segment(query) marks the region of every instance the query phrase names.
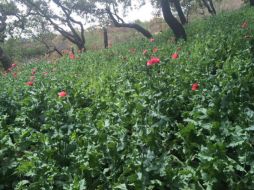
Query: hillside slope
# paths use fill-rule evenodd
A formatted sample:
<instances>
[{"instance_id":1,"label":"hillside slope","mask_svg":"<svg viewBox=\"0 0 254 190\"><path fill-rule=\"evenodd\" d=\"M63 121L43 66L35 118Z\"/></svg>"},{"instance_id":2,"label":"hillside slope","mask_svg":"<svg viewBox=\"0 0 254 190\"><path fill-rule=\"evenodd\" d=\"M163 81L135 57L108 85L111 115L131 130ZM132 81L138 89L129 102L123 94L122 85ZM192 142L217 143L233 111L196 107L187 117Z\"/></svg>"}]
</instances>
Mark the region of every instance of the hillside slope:
<instances>
[{"instance_id":1,"label":"hillside slope","mask_svg":"<svg viewBox=\"0 0 254 190\"><path fill-rule=\"evenodd\" d=\"M197 21L186 27L188 38L187 42L174 43L170 32L161 33L153 42L138 38L110 49L96 52L88 52L71 59L67 56L54 64L42 63L13 67L11 72L2 75L0 83L0 163L0 189L102 189L212 189L254 189L253 133L254 127L254 56L253 49L254 11L248 7L240 10L221 14L207 20Z\"/></svg>"}]
</instances>

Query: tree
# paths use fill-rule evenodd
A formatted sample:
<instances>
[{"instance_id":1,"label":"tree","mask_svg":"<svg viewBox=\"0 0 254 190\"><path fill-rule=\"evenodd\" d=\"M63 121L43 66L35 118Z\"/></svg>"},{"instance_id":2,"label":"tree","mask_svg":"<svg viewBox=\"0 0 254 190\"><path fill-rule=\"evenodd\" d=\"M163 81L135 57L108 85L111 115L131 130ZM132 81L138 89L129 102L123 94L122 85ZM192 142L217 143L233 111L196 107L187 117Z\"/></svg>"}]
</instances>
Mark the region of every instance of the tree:
<instances>
[{"instance_id":1,"label":"tree","mask_svg":"<svg viewBox=\"0 0 254 190\"><path fill-rule=\"evenodd\" d=\"M11 58L5 53L1 47L0 48L0 61L2 64L5 70L9 70L7 69L11 67Z\"/></svg>"},{"instance_id":2,"label":"tree","mask_svg":"<svg viewBox=\"0 0 254 190\"><path fill-rule=\"evenodd\" d=\"M14 3L12 1L10 2L5 1L0 3L0 42L4 42L5 37L6 39L7 24L7 20L8 16L18 16L18 10ZM11 67L11 62L12 62L10 57L5 53L1 46L0 47L0 61L2 64L5 70L9 70L7 69Z\"/></svg>"},{"instance_id":3,"label":"tree","mask_svg":"<svg viewBox=\"0 0 254 190\"><path fill-rule=\"evenodd\" d=\"M103 31L104 41L104 48L108 48L108 32L106 27L103 27Z\"/></svg>"},{"instance_id":4,"label":"tree","mask_svg":"<svg viewBox=\"0 0 254 190\"><path fill-rule=\"evenodd\" d=\"M216 15L216 11L212 0L202 0L203 4L207 9L210 14L212 15Z\"/></svg>"},{"instance_id":5,"label":"tree","mask_svg":"<svg viewBox=\"0 0 254 190\"><path fill-rule=\"evenodd\" d=\"M56 35L55 35L49 31L46 30L36 35L33 35L33 39L34 39L41 43L45 46L47 50L47 54L50 54L54 52L58 53L58 55L63 56L62 52L61 52L53 42L54 37L56 37Z\"/></svg>"},{"instance_id":6,"label":"tree","mask_svg":"<svg viewBox=\"0 0 254 190\"><path fill-rule=\"evenodd\" d=\"M253 6L254 6L254 0L250 0L250 5Z\"/></svg>"},{"instance_id":7,"label":"tree","mask_svg":"<svg viewBox=\"0 0 254 190\"><path fill-rule=\"evenodd\" d=\"M38 15L44 19L57 31L63 36L73 43L77 46L79 50L85 50L85 31L83 25L83 23L74 17L74 13L73 8L70 3L67 2L69 1L51 0L36 0L38 1L32 0L19 0L23 3L31 10L31 14L29 15ZM56 6L59 10L58 11L54 11L53 12L52 7ZM76 31L78 27L79 31Z\"/></svg>"},{"instance_id":8,"label":"tree","mask_svg":"<svg viewBox=\"0 0 254 190\"><path fill-rule=\"evenodd\" d=\"M183 26L174 16L171 9L172 9L171 5L180 6L181 9L181 5L180 4L178 0L174 1L176 0L150 0L151 3L153 7L157 9L161 9L165 21L172 30L176 40L182 39L187 40L187 38L185 30ZM184 16L183 11L181 12L183 13L179 13L179 18L181 14ZM181 20L183 21L183 23L187 22L186 16L185 18L186 21ZM185 1L184 4L187 4ZM179 11L180 12L180 8ZM177 4L179 5L176 5Z\"/></svg>"},{"instance_id":9,"label":"tree","mask_svg":"<svg viewBox=\"0 0 254 190\"><path fill-rule=\"evenodd\" d=\"M109 9L111 8L107 8L106 10L109 16L109 17L113 23L115 27L123 27L132 28L136 30L142 34L147 38L152 38L152 34L147 30L140 25L136 23L125 23L123 19L118 15L117 14L115 11L114 13Z\"/></svg>"},{"instance_id":10,"label":"tree","mask_svg":"<svg viewBox=\"0 0 254 190\"><path fill-rule=\"evenodd\" d=\"M26 26L26 30L23 31L24 35L25 34L32 39L37 41L44 45L45 46L47 50L47 54L52 54L50 53L57 52L60 56L64 56L54 43L53 41L54 39L57 35L53 33L50 29L50 27L46 20L44 18L36 16L33 16L30 20L28 24Z\"/></svg>"},{"instance_id":11,"label":"tree","mask_svg":"<svg viewBox=\"0 0 254 190\"><path fill-rule=\"evenodd\" d=\"M177 20L173 15L171 9L170 5L168 0L160 0L163 16L165 20L168 25L172 30L175 36L176 40L182 39L186 40L187 38L186 33L183 27Z\"/></svg>"},{"instance_id":12,"label":"tree","mask_svg":"<svg viewBox=\"0 0 254 190\"><path fill-rule=\"evenodd\" d=\"M125 1L119 0L97 0L96 3L100 5L99 8L97 8L95 13L94 14L95 17L99 18L98 20L101 22L101 20L105 20L105 18L107 18L107 22L110 21L112 22L115 27L123 27L130 28L134 29L139 32L144 36L147 38L152 38L152 34L150 32L140 25L136 23L127 23L120 17L119 12L119 6L121 6L122 5L125 12L127 12L129 8L132 8L132 1L130 0ZM100 18L104 17L103 19Z\"/></svg>"},{"instance_id":13,"label":"tree","mask_svg":"<svg viewBox=\"0 0 254 190\"><path fill-rule=\"evenodd\" d=\"M183 25L187 23L187 20L184 14L179 0L171 0L171 1L174 5L179 17L181 22Z\"/></svg>"}]
</instances>

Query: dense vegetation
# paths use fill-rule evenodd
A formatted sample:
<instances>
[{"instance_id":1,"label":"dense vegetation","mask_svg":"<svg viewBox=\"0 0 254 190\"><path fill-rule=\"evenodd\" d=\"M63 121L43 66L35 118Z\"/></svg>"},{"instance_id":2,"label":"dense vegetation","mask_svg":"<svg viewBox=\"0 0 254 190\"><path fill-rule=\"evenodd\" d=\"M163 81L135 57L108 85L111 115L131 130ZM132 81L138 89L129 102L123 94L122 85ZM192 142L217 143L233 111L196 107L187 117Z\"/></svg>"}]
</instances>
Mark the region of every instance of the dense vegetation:
<instances>
[{"instance_id":1,"label":"dense vegetation","mask_svg":"<svg viewBox=\"0 0 254 190\"><path fill-rule=\"evenodd\" d=\"M13 64L11 71L1 76L0 109L0 189L123 189L254 189L254 154L253 150L254 112L254 86L253 37L254 27L253 20L254 14L252 8L245 8L238 11L218 15L207 20L201 20L187 26L188 41L174 44L171 33L163 33L152 40L132 40L128 43L97 52L89 52L74 56L68 56L54 63L29 64L22 66Z\"/></svg>"},{"instance_id":2,"label":"dense vegetation","mask_svg":"<svg viewBox=\"0 0 254 190\"><path fill-rule=\"evenodd\" d=\"M8 55L14 59L16 60L14 61L24 62L30 59L35 58L40 58L40 57L45 55L47 52L46 48L41 44L40 44L37 42L28 42L17 39L10 39L4 43L2 47Z\"/></svg>"}]
</instances>

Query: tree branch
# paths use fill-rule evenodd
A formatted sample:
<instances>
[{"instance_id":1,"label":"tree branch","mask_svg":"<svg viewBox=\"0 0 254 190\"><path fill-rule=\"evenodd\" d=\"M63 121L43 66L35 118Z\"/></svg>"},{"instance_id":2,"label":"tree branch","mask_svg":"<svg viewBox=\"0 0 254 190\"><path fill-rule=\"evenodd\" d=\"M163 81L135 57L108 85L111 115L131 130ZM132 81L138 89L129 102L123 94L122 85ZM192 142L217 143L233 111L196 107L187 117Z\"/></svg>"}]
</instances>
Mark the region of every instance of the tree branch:
<instances>
[{"instance_id":1,"label":"tree branch","mask_svg":"<svg viewBox=\"0 0 254 190\"><path fill-rule=\"evenodd\" d=\"M61 8L62 12L63 11L66 18L63 18L59 16L54 14L52 15L49 14L47 10L42 10L40 6L33 2L28 0L22 0L28 7L32 7L34 8L36 13L37 13L42 17L46 19L55 29L56 30L70 41L78 46L79 49L82 49L84 46L85 41L84 38L84 30L83 26L81 27L82 24L83 23L79 23L76 21L70 16L71 12L70 10L69 10L65 7L58 1L57 0L53 0L54 3ZM70 29L71 31L71 33L70 33L66 31L54 21L54 19L58 19L59 20L63 23L66 23ZM75 21L74 23L77 23L80 25L81 29L81 34L83 34L83 38L82 36L81 38L74 28L71 22L72 22Z\"/></svg>"},{"instance_id":2,"label":"tree branch","mask_svg":"<svg viewBox=\"0 0 254 190\"><path fill-rule=\"evenodd\" d=\"M123 27L132 28L143 34L144 36L148 38L152 38L152 34L141 26L135 23L124 23L126 22L119 23L112 13L108 7L106 10L115 27Z\"/></svg>"},{"instance_id":3,"label":"tree branch","mask_svg":"<svg viewBox=\"0 0 254 190\"><path fill-rule=\"evenodd\" d=\"M54 3L59 6L64 13L67 18L66 20L67 24L71 30L73 34L73 36L78 43L85 43L84 35L84 31L83 24L81 22L77 21L70 16L71 12L71 10L70 10L61 4L60 1L56 0L53 0ZM79 25L81 30L81 38L79 35L76 31L72 25L70 21Z\"/></svg>"}]
</instances>

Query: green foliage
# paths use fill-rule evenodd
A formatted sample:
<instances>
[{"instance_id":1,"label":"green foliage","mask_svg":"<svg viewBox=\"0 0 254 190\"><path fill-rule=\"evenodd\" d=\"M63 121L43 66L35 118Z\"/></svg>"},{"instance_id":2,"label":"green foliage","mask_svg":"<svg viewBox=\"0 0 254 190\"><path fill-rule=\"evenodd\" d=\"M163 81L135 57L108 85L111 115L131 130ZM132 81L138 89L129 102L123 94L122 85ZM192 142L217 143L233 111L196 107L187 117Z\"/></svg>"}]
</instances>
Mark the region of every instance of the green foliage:
<instances>
[{"instance_id":1,"label":"green foliage","mask_svg":"<svg viewBox=\"0 0 254 190\"><path fill-rule=\"evenodd\" d=\"M10 26L15 23L16 23L13 18L7 21L8 16L9 17L12 17L18 15L19 11L16 4L13 1L3 0L0 3L0 42L3 42L6 37L6 33L11 31Z\"/></svg>"},{"instance_id":2,"label":"green foliage","mask_svg":"<svg viewBox=\"0 0 254 190\"><path fill-rule=\"evenodd\" d=\"M29 59L37 57L44 55L47 51L44 45L39 43L40 42L34 42L29 40L21 39L14 39L12 38L8 40L2 45L7 54L15 60L24 62L27 59Z\"/></svg>"},{"instance_id":3,"label":"green foliage","mask_svg":"<svg viewBox=\"0 0 254 190\"><path fill-rule=\"evenodd\" d=\"M17 7L13 1L9 1L3 0L2 2L1 0L0 7L0 11L2 15L14 15L18 13L19 12L17 8Z\"/></svg>"},{"instance_id":4,"label":"green foliage","mask_svg":"<svg viewBox=\"0 0 254 190\"><path fill-rule=\"evenodd\" d=\"M76 55L75 61L66 57L53 64L44 63L19 66L6 76L2 76L0 83L2 87L0 91L0 189L83 189L96 190L112 189L116 190L135 189L236 189L254 189L253 145L254 107L254 58L250 41L253 37L254 27L252 20L254 14L252 9L245 8L235 12L222 14L207 20L194 23L186 27L189 37L189 42L171 43L171 34L163 33L152 42L145 40L137 40L106 50ZM145 66L151 55L159 57L161 62L151 67ZM31 69L37 67L33 86L25 86L31 75ZM199 90L192 91L192 83L199 83ZM69 94L65 97L58 97L58 93L64 90ZM180 55L178 59L172 59L171 54L176 52ZM249 22L246 28L241 27L244 21ZM151 52L154 47L158 47L158 52ZM149 53L143 55L145 48ZM17 76L13 77L15 71Z\"/></svg>"}]
</instances>

